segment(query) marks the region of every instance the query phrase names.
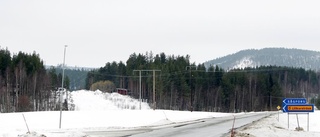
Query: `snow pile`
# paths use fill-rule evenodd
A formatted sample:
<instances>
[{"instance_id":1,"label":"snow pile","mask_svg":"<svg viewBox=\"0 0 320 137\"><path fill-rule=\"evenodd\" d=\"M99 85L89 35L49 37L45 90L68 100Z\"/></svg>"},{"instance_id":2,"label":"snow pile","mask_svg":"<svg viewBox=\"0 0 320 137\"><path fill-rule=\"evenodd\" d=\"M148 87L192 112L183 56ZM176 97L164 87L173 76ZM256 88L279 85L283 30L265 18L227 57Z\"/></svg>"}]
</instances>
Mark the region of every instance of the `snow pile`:
<instances>
[{"instance_id":1,"label":"snow pile","mask_svg":"<svg viewBox=\"0 0 320 137\"><path fill-rule=\"evenodd\" d=\"M75 111L88 111L95 110L99 111L108 110L118 110L127 109L136 110L140 109L140 103L138 100L134 99L129 96L116 93L104 93L100 91L93 91L79 90L81 91L77 91L71 92L69 100L71 106L73 106ZM149 105L146 103L142 102L141 104L141 108L142 110L146 110L150 109Z\"/></svg>"},{"instance_id":2,"label":"snow pile","mask_svg":"<svg viewBox=\"0 0 320 137\"><path fill-rule=\"evenodd\" d=\"M18 135L18 137L47 137L45 135L36 133L37 132L30 132L32 133L27 133L22 135Z\"/></svg>"},{"instance_id":3,"label":"snow pile","mask_svg":"<svg viewBox=\"0 0 320 137\"><path fill-rule=\"evenodd\" d=\"M318 119L320 115L320 111L315 111L315 113L310 113L310 128L308 132L308 127L308 115L306 114L299 114L297 120L297 115L294 115L290 114L289 117L289 130L288 127L288 115L289 114L280 112L279 118L279 122L278 119L278 115L273 115L265 119L263 119L259 121L257 121L251 125L238 130L236 136L239 137L293 137L300 137L304 136L313 137L319 137L320 135L320 124L318 120L316 119ZM304 130L302 131L297 131L296 129L298 126L298 122L299 120L299 126Z\"/></svg>"}]
</instances>

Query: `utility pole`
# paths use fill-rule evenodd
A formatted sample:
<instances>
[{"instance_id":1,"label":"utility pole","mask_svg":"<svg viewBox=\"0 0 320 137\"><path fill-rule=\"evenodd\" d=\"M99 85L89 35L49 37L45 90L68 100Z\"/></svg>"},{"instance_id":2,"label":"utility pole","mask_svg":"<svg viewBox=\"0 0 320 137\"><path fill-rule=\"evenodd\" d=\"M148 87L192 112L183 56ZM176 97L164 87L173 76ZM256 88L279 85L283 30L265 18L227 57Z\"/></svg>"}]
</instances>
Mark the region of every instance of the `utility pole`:
<instances>
[{"instance_id":1,"label":"utility pole","mask_svg":"<svg viewBox=\"0 0 320 137\"><path fill-rule=\"evenodd\" d=\"M191 97L190 95L191 105L190 111L192 112L193 110L193 98L192 85L191 79L192 75L191 76L192 68L192 67L196 68L196 66L186 66L186 70L188 70L189 67L189 75L190 73L189 77L190 91Z\"/></svg>"},{"instance_id":2,"label":"utility pole","mask_svg":"<svg viewBox=\"0 0 320 137\"><path fill-rule=\"evenodd\" d=\"M150 72L152 71L153 73L153 108L155 111L156 107L156 98L155 83L156 85L155 80L155 72L157 71L161 72L161 70L134 70L133 72L137 72L138 71L139 73L139 88L140 92L139 96L140 106L140 111L141 109L141 97L142 99L141 95L142 93L141 89L142 91L141 87L142 89L141 84L141 72Z\"/></svg>"},{"instance_id":3,"label":"utility pole","mask_svg":"<svg viewBox=\"0 0 320 137\"><path fill-rule=\"evenodd\" d=\"M141 91L142 93L141 89L142 91L141 86L141 71L143 70L134 70L133 72L139 71L139 99L140 105L139 103L139 108L141 111Z\"/></svg>"}]
</instances>

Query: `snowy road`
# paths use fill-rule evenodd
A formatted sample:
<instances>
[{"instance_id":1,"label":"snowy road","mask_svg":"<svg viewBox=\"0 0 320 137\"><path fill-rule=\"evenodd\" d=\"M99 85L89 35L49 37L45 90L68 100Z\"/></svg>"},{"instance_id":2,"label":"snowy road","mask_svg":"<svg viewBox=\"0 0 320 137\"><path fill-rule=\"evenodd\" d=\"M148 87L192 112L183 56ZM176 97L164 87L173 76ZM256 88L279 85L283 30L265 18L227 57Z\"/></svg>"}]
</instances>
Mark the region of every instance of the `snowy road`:
<instances>
[{"instance_id":1,"label":"snowy road","mask_svg":"<svg viewBox=\"0 0 320 137\"><path fill-rule=\"evenodd\" d=\"M90 132L86 132L89 136L110 137L122 136L143 137L169 137L167 136L174 137L193 137L197 136L206 137L215 137L224 136L229 132L232 127L233 123L233 116L229 117L214 118L210 119L205 119L187 123L180 123L167 126L159 127L147 127L141 128L134 130L110 131ZM247 114L236 116L235 128L241 127L268 116L272 113L247 113Z\"/></svg>"}]
</instances>

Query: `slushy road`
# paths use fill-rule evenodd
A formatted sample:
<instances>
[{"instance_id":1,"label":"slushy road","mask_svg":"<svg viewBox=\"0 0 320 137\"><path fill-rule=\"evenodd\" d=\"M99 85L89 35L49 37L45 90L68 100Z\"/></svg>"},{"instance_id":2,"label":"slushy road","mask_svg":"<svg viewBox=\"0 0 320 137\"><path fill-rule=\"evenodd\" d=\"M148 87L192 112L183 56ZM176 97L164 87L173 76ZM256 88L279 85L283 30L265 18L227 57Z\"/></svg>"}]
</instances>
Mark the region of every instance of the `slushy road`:
<instances>
[{"instance_id":1,"label":"slushy road","mask_svg":"<svg viewBox=\"0 0 320 137\"><path fill-rule=\"evenodd\" d=\"M219 137L224 136L229 133L233 125L234 117L230 115L229 117L225 117L205 119L195 121L186 123L179 123L166 126L156 127L146 127L137 129L127 130L104 131L84 132L91 137L129 137L127 136L134 137ZM236 115L235 128L239 128L266 117L271 115L274 113L264 112L259 113L249 113L241 115Z\"/></svg>"}]
</instances>

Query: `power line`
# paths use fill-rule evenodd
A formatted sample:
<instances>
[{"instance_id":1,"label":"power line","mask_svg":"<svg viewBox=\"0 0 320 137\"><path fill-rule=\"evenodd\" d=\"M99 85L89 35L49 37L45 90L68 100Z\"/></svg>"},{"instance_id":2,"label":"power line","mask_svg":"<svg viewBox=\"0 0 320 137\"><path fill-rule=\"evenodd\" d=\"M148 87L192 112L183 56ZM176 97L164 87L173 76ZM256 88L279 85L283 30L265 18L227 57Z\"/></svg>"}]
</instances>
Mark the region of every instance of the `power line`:
<instances>
[{"instance_id":1,"label":"power line","mask_svg":"<svg viewBox=\"0 0 320 137\"><path fill-rule=\"evenodd\" d=\"M153 100L154 110L156 106L155 97L155 72L158 71L160 72L162 70L158 70L152 69L154 70L133 70L133 72L139 72L139 79L140 83L139 81L140 85L139 83L140 91L139 97L140 103L140 111L141 109L141 93L142 95L141 91L142 93L141 82L141 73L144 72L148 72L152 71L153 73Z\"/></svg>"}]
</instances>

